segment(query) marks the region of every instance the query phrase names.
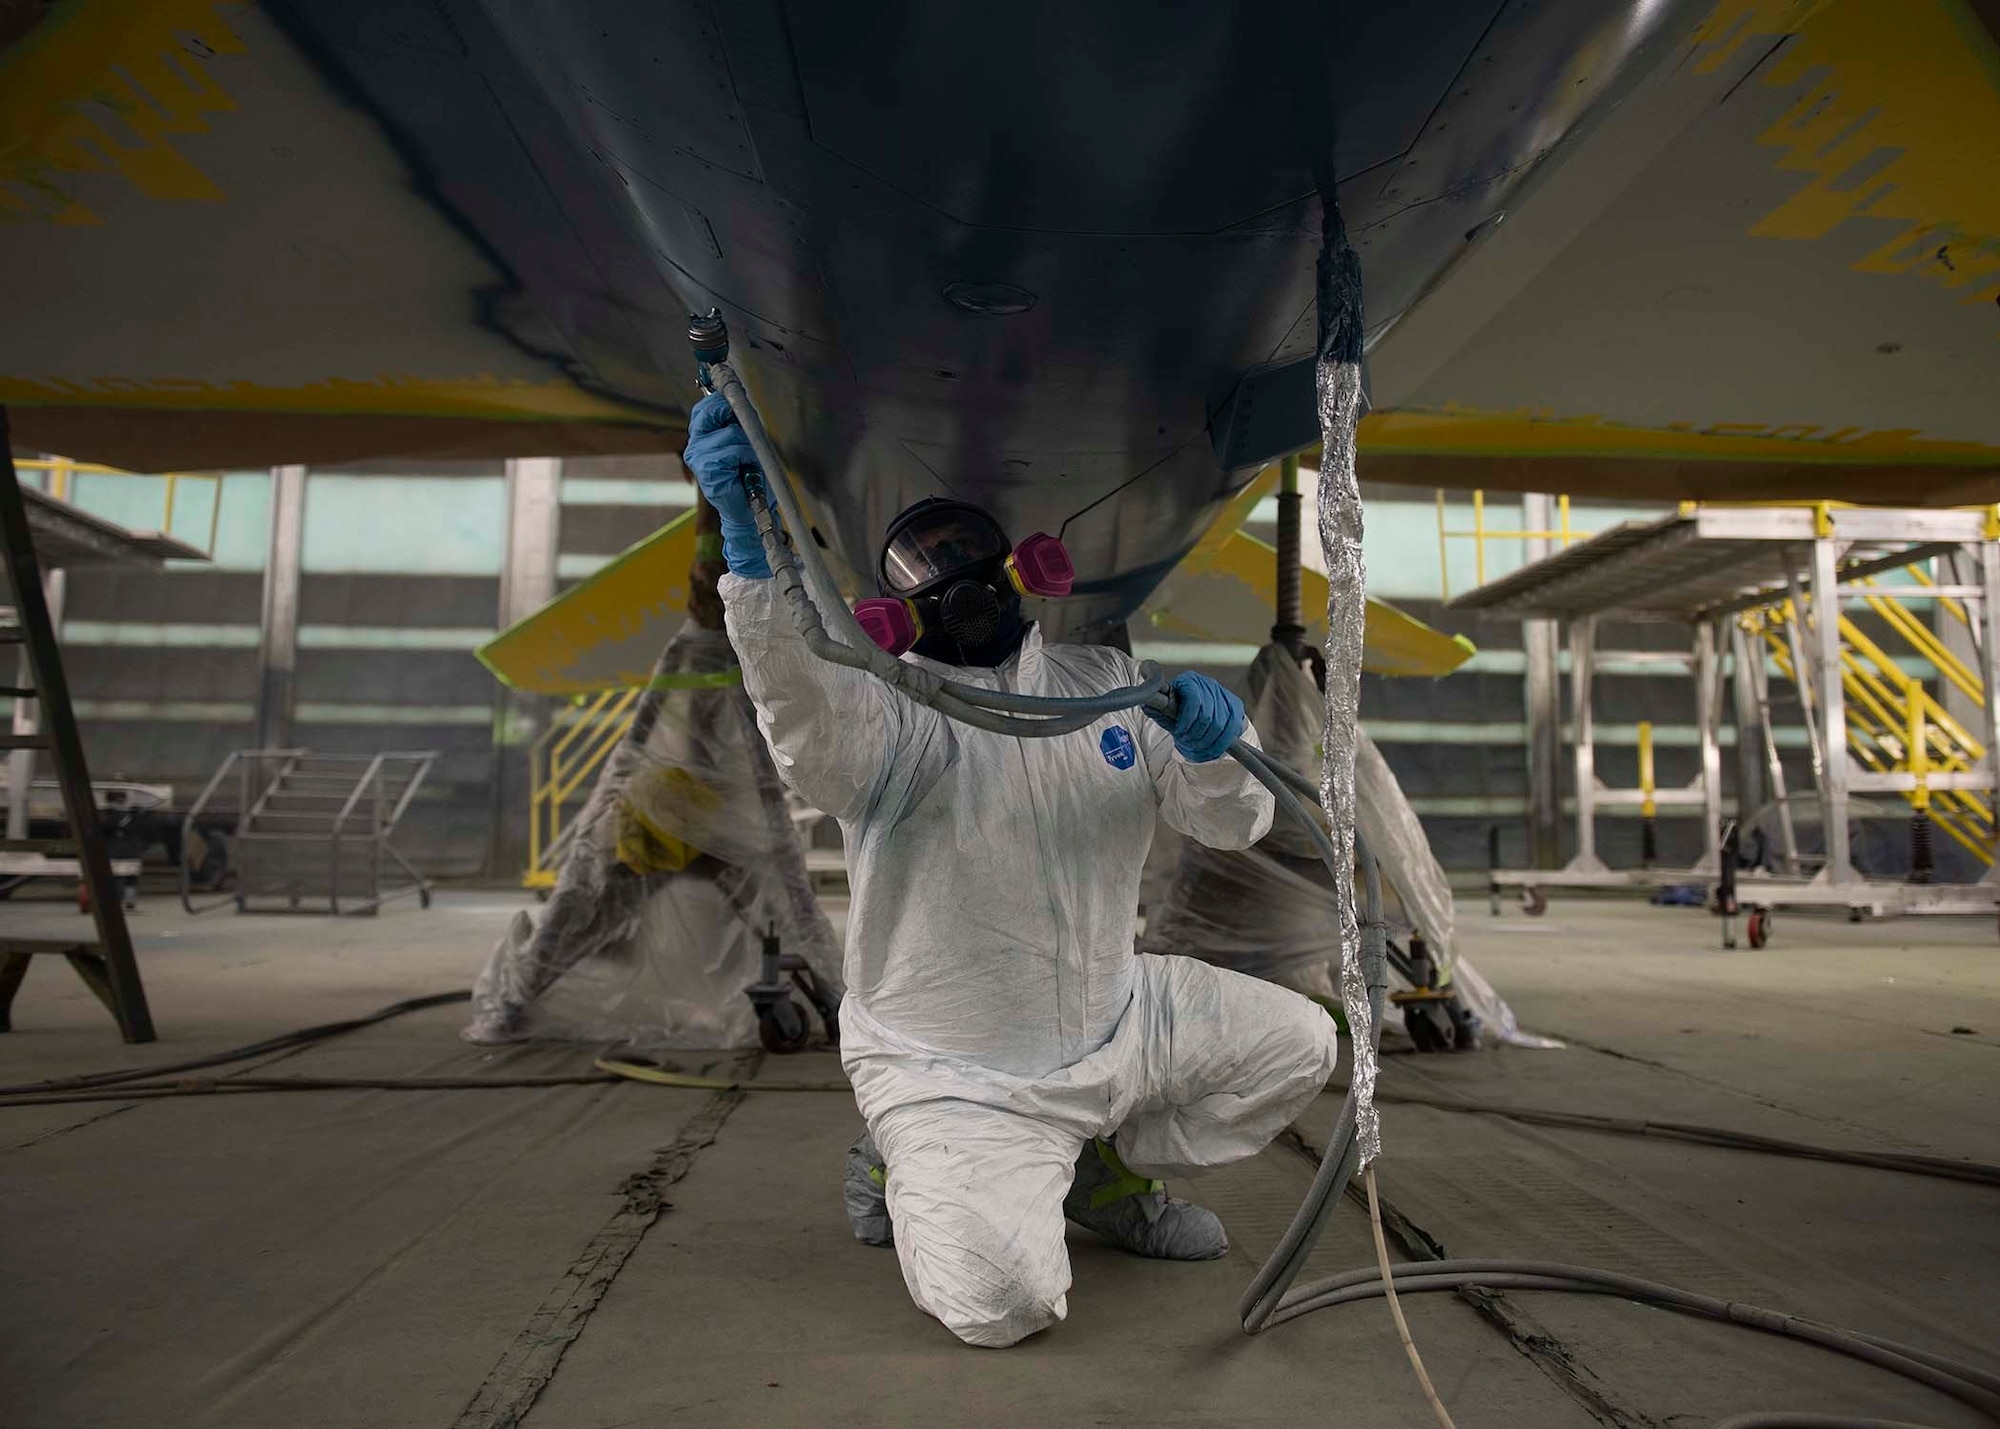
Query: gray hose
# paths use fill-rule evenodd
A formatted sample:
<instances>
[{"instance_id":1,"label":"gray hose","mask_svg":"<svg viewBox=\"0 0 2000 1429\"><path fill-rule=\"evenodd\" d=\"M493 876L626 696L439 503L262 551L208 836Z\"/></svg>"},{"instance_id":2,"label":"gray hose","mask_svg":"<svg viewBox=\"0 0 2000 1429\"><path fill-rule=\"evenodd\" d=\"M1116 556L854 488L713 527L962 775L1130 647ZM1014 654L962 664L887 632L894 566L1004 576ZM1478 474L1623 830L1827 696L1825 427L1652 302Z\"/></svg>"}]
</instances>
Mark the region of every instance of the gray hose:
<instances>
[{"instance_id":1,"label":"gray hose","mask_svg":"<svg viewBox=\"0 0 2000 1429\"><path fill-rule=\"evenodd\" d=\"M396 1091L443 1091L544 1088L615 1083L620 1078L602 1073L514 1077L266 1077L189 1078L166 1082L150 1081L130 1082L63 1093L0 1097L0 1108L80 1104L96 1102L128 1102L190 1096L224 1096L248 1093L373 1090Z\"/></svg>"},{"instance_id":2,"label":"gray hose","mask_svg":"<svg viewBox=\"0 0 2000 1429\"><path fill-rule=\"evenodd\" d=\"M1288 1292L1322 1233L1323 1226L1359 1168L1358 1101L1355 1089L1350 1085L1337 1116L1334 1131L1312 1185L1285 1232L1240 1299L1238 1309L1245 1332L1253 1333L1302 1311L1283 1312L1300 1297ZM1372 1032L1378 1044L1388 983L1386 967L1386 924L1383 917L1380 867L1356 835L1363 877L1361 959L1369 996ZM1316 842L1330 847L1330 840L1312 819Z\"/></svg>"},{"instance_id":3,"label":"gray hose","mask_svg":"<svg viewBox=\"0 0 2000 1429\"><path fill-rule=\"evenodd\" d=\"M1710 1126L1618 1117L1377 1090L1377 1100L1452 1112L1496 1116L1529 1124L1682 1141L1694 1144L1865 1167L2000 1188L2000 1164L1895 1152L1877 1152L1817 1145Z\"/></svg>"},{"instance_id":4,"label":"gray hose","mask_svg":"<svg viewBox=\"0 0 2000 1429\"><path fill-rule=\"evenodd\" d=\"M1825 1326L1738 1302L1725 1301L1619 1273L1563 1263L1492 1258L1464 1258L1412 1263L1395 1269L1398 1293L1405 1292L1406 1283L1441 1278L1461 1283L1495 1284L1482 1276L1507 1274L1573 1281L1579 1288L1587 1284L1593 1293L1615 1294L1642 1300L1671 1301L1692 1312L1789 1334L1780 1321L1830 1331L1965 1380L1996 1396L2000 1396L2000 1374L1884 1338ZM1301 1297L1325 1295L1373 1285L1379 1295L1379 1272L1372 1267L1337 1274L1301 1288Z\"/></svg>"},{"instance_id":5,"label":"gray hose","mask_svg":"<svg viewBox=\"0 0 2000 1429\"><path fill-rule=\"evenodd\" d=\"M1933 1429L1933 1426L1918 1425L1910 1422L1804 1412L1777 1411L1736 1415L1715 1425L1712 1429Z\"/></svg>"},{"instance_id":6,"label":"gray hose","mask_svg":"<svg viewBox=\"0 0 2000 1429\"><path fill-rule=\"evenodd\" d=\"M974 686L964 688L977 691L984 707L1009 712L1028 714L1049 714L1087 711L1098 717L1123 711L1148 702L1165 689L1165 678L1156 662L1142 661L1139 666L1141 678L1136 684L1095 695L1067 697L1040 696Z\"/></svg>"},{"instance_id":7,"label":"gray hose","mask_svg":"<svg viewBox=\"0 0 2000 1429\"><path fill-rule=\"evenodd\" d=\"M1740 1302L1732 1302L1617 1273L1553 1262L1472 1259L1429 1262L1398 1267L1393 1278L1398 1295L1469 1288L1534 1290L1615 1295L1725 1323L1738 1324L1819 1345L1932 1387L2000 1421L2000 1377L1986 1370L1876 1336L1860 1334ZM1372 1268L1340 1274L1302 1287L1271 1320L1276 1324L1315 1310L1381 1296L1385 1291L1378 1271Z\"/></svg>"},{"instance_id":8,"label":"gray hose","mask_svg":"<svg viewBox=\"0 0 2000 1429\"><path fill-rule=\"evenodd\" d=\"M869 640L844 602L829 601L839 638L830 634L802 574L795 550L769 508L774 497L785 527L802 532L811 529L786 478L783 465L739 376L725 359L707 364L710 385L727 400L759 463L764 479L746 483L761 541L799 635L817 657L871 674L942 714L990 732L1024 737L1055 736L1084 728L1103 716L1164 698L1157 666L1145 671L1139 684L1093 696L1076 698L1026 695L989 689L949 679L900 660ZM803 541L798 547L826 590L835 587L814 544ZM1042 722L1018 717L1025 715L1047 715Z\"/></svg>"},{"instance_id":9,"label":"gray hose","mask_svg":"<svg viewBox=\"0 0 2000 1429\"><path fill-rule=\"evenodd\" d=\"M404 999L365 1016L305 1027L237 1047L175 1062L84 1074L20 1084L0 1085L0 1096L26 1096L83 1090L172 1076L303 1047L417 1011L468 1001L471 993L464 989Z\"/></svg>"}]
</instances>

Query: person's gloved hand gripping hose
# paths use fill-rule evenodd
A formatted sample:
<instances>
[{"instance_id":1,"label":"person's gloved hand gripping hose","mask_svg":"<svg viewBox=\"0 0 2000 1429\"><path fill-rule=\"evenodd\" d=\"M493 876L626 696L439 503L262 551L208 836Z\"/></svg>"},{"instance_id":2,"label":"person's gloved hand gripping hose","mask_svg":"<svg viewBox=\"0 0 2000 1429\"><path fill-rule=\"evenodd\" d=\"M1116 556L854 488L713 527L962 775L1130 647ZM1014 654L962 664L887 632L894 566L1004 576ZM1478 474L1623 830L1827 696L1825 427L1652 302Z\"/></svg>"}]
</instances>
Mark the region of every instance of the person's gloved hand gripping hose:
<instances>
[{"instance_id":1,"label":"person's gloved hand gripping hose","mask_svg":"<svg viewBox=\"0 0 2000 1429\"><path fill-rule=\"evenodd\" d=\"M1189 671L1171 680L1170 687L1177 699L1177 713L1171 729L1177 751L1192 763L1206 763L1221 758L1247 725L1245 707L1233 693L1212 678Z\"/></svg>"},{"instance_id":2,"label":"person's gloved hand gripping hose","mask_svg":"<svg viewBox=\"0 0 2000 1429\"><path fill-rule=\"evenodd\" d=\"M700 399L689 414L689 439L683 454L684 463L720 516L724 556L730 572L747 579L766 579L772 576L740 477L742 467L759 468L752 445L724 396L712 393Z\"/></svg>"}]
</instances>

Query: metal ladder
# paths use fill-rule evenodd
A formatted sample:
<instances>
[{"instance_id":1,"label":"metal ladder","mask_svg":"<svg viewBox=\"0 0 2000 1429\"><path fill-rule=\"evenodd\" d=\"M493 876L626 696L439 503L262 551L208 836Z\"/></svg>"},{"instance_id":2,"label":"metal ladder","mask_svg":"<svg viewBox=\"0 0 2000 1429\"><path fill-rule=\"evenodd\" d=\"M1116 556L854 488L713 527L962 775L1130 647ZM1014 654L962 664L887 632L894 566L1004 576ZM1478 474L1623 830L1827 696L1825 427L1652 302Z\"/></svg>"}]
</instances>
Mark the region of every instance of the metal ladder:
<instances>
[{"instance_id":1,"label":"metal ladder","mask_svg":"<svg viewBox=\"0 0 2000 1429\"><path fill-rule=\"evenodd\" d=\"M7 464L0 485L0 542L17 623L0 629L0 643L23 646L33 684L0 687L0 694L40 702L40 728L36 734L0 733L0 749L45 750L51 757L72 836L66 839L0 838L0 851L76 859L97 935L95 941L0 937L0 1032L11 1028L11 1004L35 955L61 955L112 1013L126 1043L153 1042L155 1032L97 814L88 771L11 450L5 410L0 407L0 457Z\"/></svg>"},{"instance_id":2,"label":"metal ladder","mask_svg":"<svg viewBox=\"0 0 2000 1429\"><path fill-rule=\"evenodd\" d=\"M1771 792L1768 807L1776 816L1783 872L1788 876L1798 876L1805 864L1823 861L1821 856L1800 853L1792 804L1794 796L1788 786L1776 738L1774 712L1780 702L1771 688L1763 641L1753 640L1740 623L1731 628L1734 658L1747 673L1757 715L1762 744L1764 771ZM1802 720L1816 742L1817 728L1802 696L1794 694L1782 703L1802 711Z\"/></svg>"}]
</instances>

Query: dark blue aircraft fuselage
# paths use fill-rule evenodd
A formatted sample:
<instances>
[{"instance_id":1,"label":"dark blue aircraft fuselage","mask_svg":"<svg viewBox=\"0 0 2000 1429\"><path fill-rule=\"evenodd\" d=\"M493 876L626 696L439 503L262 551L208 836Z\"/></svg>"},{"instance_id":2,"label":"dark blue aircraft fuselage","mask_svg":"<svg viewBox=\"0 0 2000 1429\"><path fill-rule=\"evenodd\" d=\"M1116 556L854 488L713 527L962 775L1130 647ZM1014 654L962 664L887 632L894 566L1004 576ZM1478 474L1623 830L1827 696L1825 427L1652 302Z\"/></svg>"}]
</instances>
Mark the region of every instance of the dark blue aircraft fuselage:
<instances>
[{"instance_id":1,"label":"dark blue aircraft fuselage","mask_svg":"<svg viewBox=\"0 0 2000 1429\"><path fill-rule=\"evenodd\" d=\"M1239 0L838 4L817 0L282 0L271 7L347 93L381 119L436 202L513 277L479 298L482 320L595 391L681 411L694 395L684 316L717 305L736 334L737 359L839 557L872 576L875 542L891 515L920 496L948 493L989 506L1015 534L1060 529L1078 564L1080 594L1060 616L1069 632L1120 622L1186 549L1259 451L1257 439L1218 451L1217 413L1295 443L1312 428L1295 384L1272 383L1263 413L1247 413L1245 378L1310 356L1322 194L1336 188L1365 271L1369 330L1392 323L1508 203L1537 161L1615 91L1635 51L1662 40L1675 0L1430 0L1421 4Z\"/></svg>"}]
</instances>

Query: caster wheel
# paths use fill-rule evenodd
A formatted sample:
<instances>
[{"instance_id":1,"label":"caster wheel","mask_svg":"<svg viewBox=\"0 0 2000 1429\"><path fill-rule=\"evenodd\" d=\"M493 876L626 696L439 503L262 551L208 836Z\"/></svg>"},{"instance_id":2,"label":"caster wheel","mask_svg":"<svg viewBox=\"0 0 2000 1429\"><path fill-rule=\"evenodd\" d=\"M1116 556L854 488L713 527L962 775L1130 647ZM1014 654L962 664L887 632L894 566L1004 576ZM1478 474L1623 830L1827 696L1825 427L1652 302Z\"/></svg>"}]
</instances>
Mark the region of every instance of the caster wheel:
<instances>
[{"instance_id":1,"label":"caster wheel","mask_svg":"<svg viewBox=\"0 0 2000 1429\"><path fill-rule=\"evenodd\" d=\"M1455 998L1445 1006L1454 1032L1453 1050L1460 1053L1480 1050L1479 1021L1459 1000Z\"/></svg>"},{"instance_id":2,"label":"caster wheel","mask_svg":"<svg viewBox=\"0 0 2000 1429\"><path fill-rule=\"evenodd\" d=\"M1770 934L1770 914L1765 909L1754 909L1749 913L1746 925L1746 936L1751 949L1762 949L1767 945Z\"/></svg>"},{"instance_id":3,"label":"caster wheel","mask_svg":"<svg viewBox=\"0 0 2000 1429\"><path fill-rule=\"evenodd\" d=\"M429 909L432 905L432 892L427 888L419 890L419 900L420 908L425 909Z\"/></svg>"},{"instance_id":4,"label":"caster wheel","mask_svg":"<svg viewBox=\"0 0 2000 1429\"><path fill-rule=\"evenodd\" d=\"M789 1054L803 1050L810 1036L810 1025L802 1009L788 997L760 1010L759 1021L760 1042L766 1050L775 1054Z\"/></svg>"},{"instance_id":5,"label":"caster wheel","mask_svg":"<svg viewBox=\"0 0 2000 1429\"><path fill-rule=\"evenodd\" d=\"M1405 1028L1418 1053L1436 1053L1450 1050L1450 1039L1436 1026L1430 1006L1414 1005L1405 1008Z\"/></svg>"},{"instance_id":6,"label":"caster wheel","mask_svg":"<svg viewBox=\"0 0 2000 1429\"><path fill-rule=\"evenodd\" d=\"M1548 906L1547 894L1540 887L1524 886L1521 895L1523 911L1529 916L1539 917L1546 913Z\"/></svg>"}]
</instances>

